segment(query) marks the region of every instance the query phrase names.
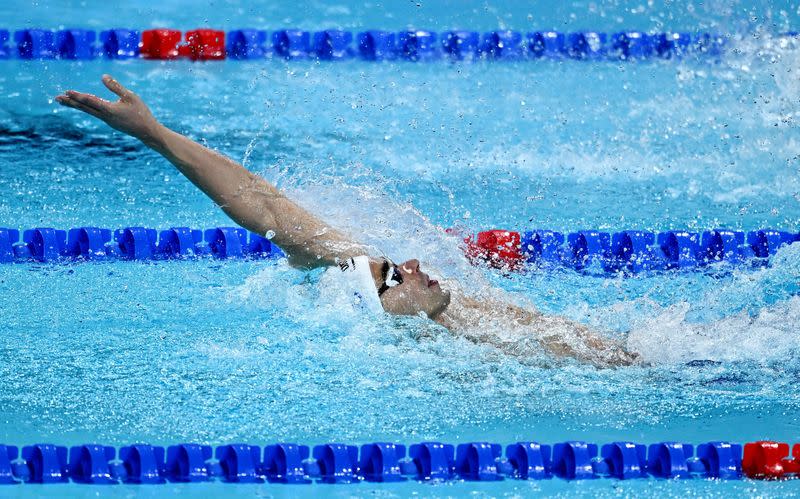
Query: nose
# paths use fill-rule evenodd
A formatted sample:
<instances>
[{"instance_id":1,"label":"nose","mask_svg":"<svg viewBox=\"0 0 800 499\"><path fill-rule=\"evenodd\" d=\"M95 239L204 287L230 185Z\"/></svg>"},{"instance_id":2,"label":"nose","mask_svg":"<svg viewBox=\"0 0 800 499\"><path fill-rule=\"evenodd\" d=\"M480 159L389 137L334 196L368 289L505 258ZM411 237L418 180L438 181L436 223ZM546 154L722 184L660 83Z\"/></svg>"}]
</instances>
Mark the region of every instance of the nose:
<instances>
[{"instance_id":1,"label":"nose","mask_svg":"<svg viewBox=\"0 0 800 499\"><path fill-rule=\"evenodd\" d=\"M413 274L419 271L420 262L414 258L403 263L401 267L403 271L409 274Z\"/></svg>"}]
</instances>

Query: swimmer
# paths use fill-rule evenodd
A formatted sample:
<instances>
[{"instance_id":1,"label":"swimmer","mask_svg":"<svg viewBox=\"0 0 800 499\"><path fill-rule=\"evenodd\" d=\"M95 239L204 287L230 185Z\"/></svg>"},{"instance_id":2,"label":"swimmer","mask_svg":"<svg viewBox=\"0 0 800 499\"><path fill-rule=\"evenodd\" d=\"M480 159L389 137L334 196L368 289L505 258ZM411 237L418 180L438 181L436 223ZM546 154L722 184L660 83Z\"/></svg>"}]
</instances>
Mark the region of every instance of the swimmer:
<instances>
[{"instance_id":1,"label":"swimmer","mask_svg":"<svg viewBox=\"0 0 800 499\"><path fill-rule=\"evenodd\" d=\"M560 357L570 357L602 368L640 363L639 356L616 342L596 335L585 326L562 317L546 316L532 308L525 308L498 298L500 290L492 290L492 296L471 297L455 282L445 288L423 271L418 260L413 259L397 264L381 256L371 255L368 247L326 223L288 198L265 179L250 172L233 160L203 146L159 123L141 98L108 75L104 75L101 82L120 99L113 102L88 94L70 90L55 98L58 103L84 112L101 120L114 129L134 137L167 159L185 176L208 196L236 223L254 233L266 235L286 253L290 264L298 268L339 267L343 273L352 274L361 285L360 296L373 307L395 315L425 316L457 334L476 342L491 344L508 354L523 358L530 353L531 342Z\"/></svg>"}]
</instances>

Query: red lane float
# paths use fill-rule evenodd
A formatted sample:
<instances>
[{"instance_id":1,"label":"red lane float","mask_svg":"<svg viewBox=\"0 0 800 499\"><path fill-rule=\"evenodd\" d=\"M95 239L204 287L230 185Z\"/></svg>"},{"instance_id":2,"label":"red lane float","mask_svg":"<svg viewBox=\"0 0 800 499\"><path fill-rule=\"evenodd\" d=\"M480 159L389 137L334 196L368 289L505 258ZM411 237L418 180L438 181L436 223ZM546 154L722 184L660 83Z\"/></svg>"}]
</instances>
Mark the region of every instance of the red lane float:
<instances>
[{"instance_id":1,"label":"red lane float","mask_svg":"<svg viewBox=\"0 0 800 499\"><path fill-rule=\"evenodd\" d=\"M199 29L186 32L186 45L182 47L182 54L194 60L222 60L226 58L225 37L225 32L223 31L208 29Z\"/></svg>"},{"instance_id":2,"label":"red lane float","mask_svg":"<svg viewBox=\"0 0 800 499\"><path fill-rule=\"evenodd\" d=\"M182 37L181 31L168 29L154 29L152 30L146 30L142 32L142 39L140 53L146 59L152 59L161 60L174 59L180 56L178 46L181 41Z\"/></svg>"},{"instance_id":3,"label":"red lane float","mask_svg":"<svg viewBox=\"0 0 800 499\"><path fill-rule=\"evenodd\" d=\"M521 248L521 237L519 233L514 231L498 230L490 230L477 233L477 238L467 237L465 241L467 245L467 256L473 261L478 260L488 262L491 266L506 268L515 268L522 263L523 259Z\"/></svg>"},{"instance_id":4,"label":"red lane float","mask_svg":"<svg viewBox=\"0 0 800 499\"><path fill-rule=\"evenodd\" d=\"M222 60L226 58L225 39L224 31L209 29L199 29L186 32L186 44L181 44L182 36L181 31L168 29L154 29L142 32L141 55L147 59L162 60L175 59L181 57L185 57L195 61L200 60Z\"/></svg>"},{"instance_id":5,"label":"red lane float","mask_svg":"<svg viewBox=\"0 0 800 499\"><path fill-rule=\"evenodd\" d=\"M746 477L757 479L781 479L800 472L800 460L797 459L800 454L800 445L796 444L793 449L794 458L789 457L789 445L786 443L770 441L758 441L745 444L742 465L742 470Z\"/></svg>"}]
</instances>

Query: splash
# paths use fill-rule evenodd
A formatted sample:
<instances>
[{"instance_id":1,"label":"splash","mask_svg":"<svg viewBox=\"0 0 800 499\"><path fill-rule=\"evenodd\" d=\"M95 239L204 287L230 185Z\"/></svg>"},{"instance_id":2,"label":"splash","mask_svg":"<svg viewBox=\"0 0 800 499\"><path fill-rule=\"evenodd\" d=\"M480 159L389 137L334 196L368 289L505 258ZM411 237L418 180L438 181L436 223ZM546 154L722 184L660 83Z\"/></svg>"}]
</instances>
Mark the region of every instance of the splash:
<instances>
[{"instance_id":1,"label":"splash","mask_svg":"<svg viewBox=\"0 0 800 499\"><path fill-rule=\"evenodd\" d=\"M630 334L628 345L643 355L646 360L660 364L677 364L695 361L745 361L750 360L764 362L795 358L800 338L796 325L800 319L800 298L792 297L788 301L761 309L754 317L744 312L707 324L692 323L687 317L692 305L685 303L673 305L662 311L657 317L646 320Z\"/></svg>"},{"instance_id":2,"label":"splash","mask_svg":"<svg viewBox=\"0 0 800 499\"><path fill-rule=\"evenodd\" d=\"M692 302L682 301L663 308L651 304L651 313L637 319L628 339L628 345L652 362L669 364L697 360L766 362L796 357L800 331L797 326L800 315L800 283L797 278L800 273L800 247L790 246L781 249L773 258L769 267L758 270L738 270L724 281L710 287Z\"/></svg>"}]
</instances>

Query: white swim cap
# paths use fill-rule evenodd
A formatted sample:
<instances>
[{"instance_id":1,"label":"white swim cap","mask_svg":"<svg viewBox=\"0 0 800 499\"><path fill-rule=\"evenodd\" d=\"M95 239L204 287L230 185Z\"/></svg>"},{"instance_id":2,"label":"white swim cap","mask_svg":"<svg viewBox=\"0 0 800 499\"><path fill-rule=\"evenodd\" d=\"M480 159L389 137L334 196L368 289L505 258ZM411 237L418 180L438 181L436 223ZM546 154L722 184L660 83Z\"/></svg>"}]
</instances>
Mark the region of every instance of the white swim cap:
<instances>
[{"instance_id":1,"label":"white swim cap","mask_svg":"<svg viewBox=\"0 0 800 499\"><path fill-rule=\"evenodd\" d=\"M349 296L353 296L355 302L357 306L361 306L374 313L379 313L384 312L369 265L369 258L366 256L358 256L343 261L339 263L340 275L343 277L340 279L342 287Z\"/></svg>"}]
</instances>

